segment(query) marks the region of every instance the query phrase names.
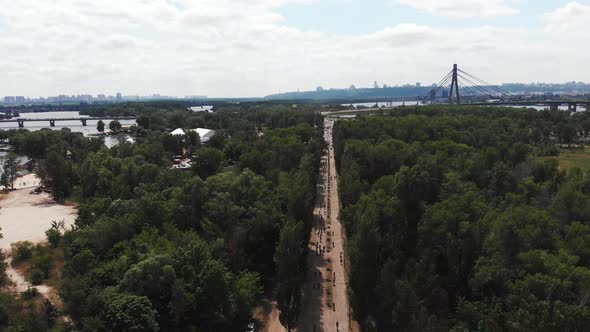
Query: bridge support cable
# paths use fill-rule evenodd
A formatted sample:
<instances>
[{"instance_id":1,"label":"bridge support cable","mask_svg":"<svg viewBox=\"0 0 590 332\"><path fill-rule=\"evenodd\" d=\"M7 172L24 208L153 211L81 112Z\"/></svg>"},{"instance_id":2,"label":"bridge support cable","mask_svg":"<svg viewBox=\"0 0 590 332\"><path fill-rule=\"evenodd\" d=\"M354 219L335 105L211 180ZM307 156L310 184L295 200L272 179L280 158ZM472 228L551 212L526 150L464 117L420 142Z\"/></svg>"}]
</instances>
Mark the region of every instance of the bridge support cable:
<instances>
[{"instance_id":1,"label":"bridge support cable","mask_svg":"<svg viewBox=\"0 0 590 332\"><path fill-rule=\"evenodd\" d=\"M472 88L476 89L482 93L484 95L488 95L492 96L496 94L497 93L493 90L489 90L486 86L483 86L474 82L470 79L462 75L458 76L465 82L471 85Z\"/></svg>"},{"instance_id":2,"label":"bridge support cable","mask_svg":"<svg viewBox=\"0 0 590 332\"><path fill-rule=\"evenodd\" d=\"M467 94L473 97L475 97L477 96L477 92L472 89L472 88L467 85L462 84L462 83L463 82L459 81L460 86L463 90L467 92Z\"/></svg>"},{"instance_id":3,"label":"bridge support cable","mask_svg":"<svg viewBox=\"0 0 590 332\"><path fill-rule=\"evenodd\" d=\"M436 86L427 93L424 97L428 97L429 96L431 100L437 99L436 98L436 96L440 90L441 89L448 86L449 82L451 79L453 73L454 72L450 71L436 84Z\"/></svg>"},{"instance_id":4,"label":"bridge support cable","mask_svg":"<svg viewBox=\"0 0 590 332\"><path fill-rule=\"evenodd\" d=\"M475 97L478 95L473 90L466 85L462 84L460 80L459 83L460 89L466 92L468 96L472 96Z\"/></svg>"},{"instance_id":5,"label":"bridge support cable","mask_svg":"<svg viewBox=\"0 0 590 332\"><path fill-rule=\"evenodd\" d=\"M446 85L446 81L447 83L450 78L453 73L453 71L449 71L441 80L436 86L440 88Z\"/></svg>"},{"instance_id":6,"label":"bridge support cable","mask_svg":"<svg viewBox=\"0 0 590 332\"><path fill-rule=\"evenodd\" d=\"M496 85L494 85L486 81L475 76L464 71L459 69L459 72L469 77L473 80L488 88L490 88L494 90L503 95L505 94L509 94L508 92L502 89Z\"/></svg>"},{"instance_id":7,"label":"bridge support cable","mask_svg":"<svg viewBox=\"0 0 590 332\"><path fill-rule=\"evenodd\" d=\"M459 76L463 82L467 83L468 84L474 89L478 91L480 93L484 95L493 95L494 93L490 91L476 83L462 76Z\"/></svg>"},{"instance_id":8,"label":"bridge support cable","mask_svg":"<svg viewBox=\"0 0 590 332\"><path fill-rule=\"evenodd\" d=\"M502 94L508 94L508 92L502 89L496 85L490 84L490 83L475 76L463 71L461 71L462 73L466 75L480 84L492 89Z\"/></svg>"},{"instance_id":9,"label":"bridge support cable","mask_svg":"<svg viewBox=\"0 0 590 332\"><path fill-rule=\"evenodd\" d=\"M445 75L445 76L436 86L435 90L437 91L444 87L445 87L448 85L450 80L452 76L452 70Z\"/></svg>"}]
</instances>

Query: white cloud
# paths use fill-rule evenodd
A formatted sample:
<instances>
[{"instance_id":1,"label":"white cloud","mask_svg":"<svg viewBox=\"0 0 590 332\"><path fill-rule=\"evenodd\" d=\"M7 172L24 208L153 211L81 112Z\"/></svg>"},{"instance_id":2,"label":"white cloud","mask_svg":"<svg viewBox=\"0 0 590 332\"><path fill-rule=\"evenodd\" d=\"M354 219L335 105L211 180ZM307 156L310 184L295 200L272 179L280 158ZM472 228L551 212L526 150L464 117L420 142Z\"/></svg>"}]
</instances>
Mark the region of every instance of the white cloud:
<instances>
[{"instance_id":1,"label":"white cloud","mask_svg":"<svg viewBox=\"0 0 590 332\"><path fill-rule=\"evenodd\" d=\"M442 28L413 24L396 24L365 35L336 35L298 29L291 26L278 12L279 7L291 2L310 3L309 0L93 0L0 0L0 73L0 95L36 95L121 92L129 94L158 93L176 95L206 94L212 96L259 96L281 91L312 89L319 85L326 87L369 86L375 80L381 83L394 84L421 81L425 83L439 81L455 61L465 69L491 82L558 80L590 80L589 73L580 72L578 66L588 49L571 52L552 47L562 38L559 34L549 34L523 29L503 29L487 26L466 29L456 28ZM563 8L545 17L548 31L560 26L559 19ZM488 0L484 11L489 15L506 5L498 1ZM574 36L582 36L584 31L568 30ZM556 57L563 62L557 66Z\"/></svg>"},{"instance_id":2,"label":"white cloud","mask_svg":"<svg viewBox=\"0 0 590 332\"><path fill-rule=\"evenodd\" d=\"M507 4L506 0L398 0L399 4L410 6L418 10L427 12L435 16L442 16L460 18L485 17L492 17L513 15L519 12Z\"/></svg>"},{"instance_id":3,"label":"white cloud","mask_svg":"<svg viewBox=\"0 0 590 332\"><path fill-rule=\"evenodd\" d=\"M578 38L588 35L584 32L588 29L588 22L590 22L590 6L581 4L577 2L571 2L562 7L544 15L545 26L545 30L550 33L555 33L576 34L575 37Z\"/></svg>"}]
</instances>

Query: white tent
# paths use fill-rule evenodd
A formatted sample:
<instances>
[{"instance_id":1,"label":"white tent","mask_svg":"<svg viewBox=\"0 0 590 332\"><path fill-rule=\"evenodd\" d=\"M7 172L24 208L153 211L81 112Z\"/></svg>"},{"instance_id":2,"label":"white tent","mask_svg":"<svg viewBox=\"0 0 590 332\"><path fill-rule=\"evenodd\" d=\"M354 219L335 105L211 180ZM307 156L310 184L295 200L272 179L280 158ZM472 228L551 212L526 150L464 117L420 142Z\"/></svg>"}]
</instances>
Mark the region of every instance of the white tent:
<instances>
[{"instance_id":1,"label":"white tent","mask_svg":"<svg viewBox=\"0 0 590 332\"><path fill-rule=\"evenodd\" d=\"M172 135L177 136L181 135L185 135L184 129L183 131L181 128L178 128L176 129L169 134Z\"/></svg>"},{"instance_id":2,"label":"white tent","mask_svg":"<svg viewBox=\"0 0 590 332\"><path fill-rule=\"evenodd\" d=\"M201 142L204 143L208 141L211 137L215 135L215 131L210 129L202 128L195 128L197 129L193 129L193 131L196 131L199 135Z\"/></svg>"}]
</instances>

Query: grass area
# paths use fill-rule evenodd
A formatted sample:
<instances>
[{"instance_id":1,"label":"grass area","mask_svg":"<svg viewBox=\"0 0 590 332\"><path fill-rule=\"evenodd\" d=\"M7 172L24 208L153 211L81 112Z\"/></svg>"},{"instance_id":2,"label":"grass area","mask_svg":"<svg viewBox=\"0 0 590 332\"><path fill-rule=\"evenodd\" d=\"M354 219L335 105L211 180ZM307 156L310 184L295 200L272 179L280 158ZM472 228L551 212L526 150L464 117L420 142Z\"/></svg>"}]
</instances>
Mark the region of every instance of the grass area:
<instances>
[{"instance_id":1,"label":"grass area","mask_svg":"<svg viewBox=\"0 0 590 332\"><path fill-rule=\"evenodd\" d=\"M543 160L549 160L553 159L558 161L560 169L568 171L575 168L579 168L583 170L590 170L590 147L584 147L584 149L560 149L560 155L557 157L542 157L538 159Z\"/></svg>"}]
</instances>

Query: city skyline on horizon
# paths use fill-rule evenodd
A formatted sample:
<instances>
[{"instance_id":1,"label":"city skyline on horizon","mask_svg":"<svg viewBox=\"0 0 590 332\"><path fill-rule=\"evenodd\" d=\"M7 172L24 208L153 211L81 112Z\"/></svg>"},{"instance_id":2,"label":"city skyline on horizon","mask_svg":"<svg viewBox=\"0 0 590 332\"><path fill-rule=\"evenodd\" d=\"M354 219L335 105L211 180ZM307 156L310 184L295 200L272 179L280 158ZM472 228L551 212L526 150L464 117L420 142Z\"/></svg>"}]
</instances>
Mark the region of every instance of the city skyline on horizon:
<instances>
[{"instance_id":1,"label":"city skyline on horizon","mask_svg":"<svg viewBox=\"0 0 590 332\"><path fill-rule=\"evenodd\" d=\"M72 94L62 93L57 95L31 96L19 94L10 96L4 96L0 95L0 104L17 103L26 101L41 102L80 101L85 101L87 102L94 101L139 100L177 99L181 100L194 99L254 98L263 98L274 94L268 94L259 96L239 97L232 96L214 97L210 97L206 95L166 95L157 93L139 94L128 94L121 92L117 92L112 94L106 93L100 93L94 94L90 93L76 94ZM436 83L428 84L422 84L422 82L410 83L406 83L402 85L396 85L380 84L375 80L372 86L358 86L351 84L357 89L369 89L396 88L417 87L426 88L437 85ZM518 82L502 83L497 86L515 85L532 86L552 86L556 85L561 86L566 86L571 84L578 85L590 85L590 84L582 81L569 81L561 83L541 82L522 83ZM287 91L280 91L279 93L311 92L321 88L326 91L335 90L347 90L351 87L327 87L319 86L314 89L307 90ZM7 102L5 98L25 98L21 101Z\"/></svg>"}]
</instances>

